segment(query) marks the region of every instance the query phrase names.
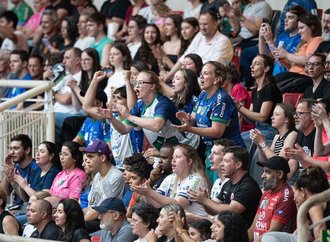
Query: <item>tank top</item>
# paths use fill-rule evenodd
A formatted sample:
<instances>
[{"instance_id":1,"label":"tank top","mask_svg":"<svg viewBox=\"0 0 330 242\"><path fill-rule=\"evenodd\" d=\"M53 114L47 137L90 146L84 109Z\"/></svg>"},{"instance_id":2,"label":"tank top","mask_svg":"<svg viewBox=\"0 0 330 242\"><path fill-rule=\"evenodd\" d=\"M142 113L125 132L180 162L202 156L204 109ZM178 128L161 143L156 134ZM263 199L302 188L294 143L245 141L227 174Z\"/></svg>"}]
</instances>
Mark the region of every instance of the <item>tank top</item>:
<instances>
[{"instance_id":1,"label":"tank top","mask_svg":"<svg viewBox=\"0 0 330 242\"><path fill-rule=\"evenodd\" d=\"M288 131L281 137L279 136L275 143L274 149L274 153L277 155L279 155L279 154L281 150L284 145L284 142L288 135L289 135L290 131Z\"/></svg>"},{"instance_id":2,"label":"tank top","mask_svg":"<svg viewBox=\"0 0 330 242\"><path fill-rule=\"evenodd\" d=\"M3 211L0 215L0 224L1 222L0 231L1 234L5 234L4 230L3 229L3 221L6 216L11 216L15 218L14 216L7 211ZM17 222L19 226L19 230L18 231L19 235L22 235L22 231L23 232L21 227L19 223ZM16 218L15 220L17 221Z\"/></svg>"}]
</instances>

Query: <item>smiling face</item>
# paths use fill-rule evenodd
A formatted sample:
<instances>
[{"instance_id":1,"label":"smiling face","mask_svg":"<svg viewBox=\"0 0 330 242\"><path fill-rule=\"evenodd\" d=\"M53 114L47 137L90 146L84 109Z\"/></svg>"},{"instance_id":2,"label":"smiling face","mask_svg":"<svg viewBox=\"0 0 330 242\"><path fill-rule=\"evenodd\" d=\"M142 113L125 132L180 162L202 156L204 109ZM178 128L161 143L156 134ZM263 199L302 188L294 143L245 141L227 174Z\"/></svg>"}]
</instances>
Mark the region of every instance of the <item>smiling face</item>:
<instances>
[{"instance_id":1,"label":"smiling face","mask_svg":"<svg viewBox=\"0 0 330 242\"><path fill-rule=\"evenodd\" d=\"M144 38L146 42L148 45L152 45L156 43L155 42L157 38L157 32L155 28L156 27L150 26L146 27L146 28L144 32Z\"/></svg>"},{"instance_id":2,"label":"smiling face","mask_svg":"<svg viewBox=\"0 0 330 242\"><path fill-rule=\"evenodd\" d=\"M309 40L313 38L312 35L311 29L305 24L301 22L298 22L298 32L301 36L301 40L305 43L309 41Z\"/></svg>"},{"instance_id":3,"label":"smiling face","mask_svg":"<svg viewBox=\"0 0 330 242\"><path fill-rule=\"evenodd\" d=\"M91 71L93 67L94 63L93 60L94 59L85 52L82 52L81 58L81 62L82 70L83 70L87 72Z\"/></svg>"},{"instance_id":4,"label":"smiling face","mask_svg":"<svg viewBox=\"0 0 330 242\"><path fill-rule=\"evenodd\" d=\"M176 72L172 81L172 86L174 93L182 93L184 91L185 87L185 85L186 81L184 76L183 71L180 70Z\"/></svg>"}]
</instances>

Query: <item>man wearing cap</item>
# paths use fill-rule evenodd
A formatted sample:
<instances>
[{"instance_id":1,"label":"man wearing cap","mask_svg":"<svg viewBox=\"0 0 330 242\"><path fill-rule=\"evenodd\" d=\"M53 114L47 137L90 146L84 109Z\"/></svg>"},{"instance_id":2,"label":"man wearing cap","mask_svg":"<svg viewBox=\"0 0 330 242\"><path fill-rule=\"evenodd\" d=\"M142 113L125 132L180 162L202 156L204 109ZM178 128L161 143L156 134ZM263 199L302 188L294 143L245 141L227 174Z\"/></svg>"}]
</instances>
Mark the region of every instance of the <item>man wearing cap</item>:
<instances>
[{"instance_id":1,"label":"man wearing cap","mask_svg":"<svg viewBox=\"0 0 330 242\"><path fill-rule=\"evenodd\" d=\"M255 216L254 221L248 232L250 241L260 241L263 234L270 231L279 231L293 233L296 225L296 215L297 211L293 197L293 192L291 188L287 183L287 175L290 171L287 159L280 156L272 156L269 160L262 162L257 162L258 165L263 167L263 172L262 177L264 190L265 190L260 201L258 210Z\"/></svg>"},{"instance_id":2,"label":"man wearing cap","mask_svg":"<svg viewBox=\"0 0 330 242\"><path fill-rule=\"evenodd\" d=\"M107 198L98 206L92 208L99 213L98 217L101 222L100 226L102 230L101 235L101 242L130 242L134 241L135 237L132 233L132 229L130 224L126 218L126 208L122 200L118 198Z\"/></svg>"},{"instance_id":3,"label":"man wearing cap","mask_svg":"<svg viewBox=\"0 0 330 242\"><path fill-rule=\"evenodd\" d=\"M91 207L100 205L105 199L110 198L122 198L124 189L124 183L123 176L122 172L118 170L115 166L111 164L112 157L111 156L111 152L108 145L102 140L94 139L89 144L87 147L83 148L83 151L85 155L85 161L89 167L92 173L96 174L93 180L92 187L88 197L88 208L85 214L86 227L89 233L99 230L99 221L97 220L99 213Z\"/></svg>"}]
</instances>

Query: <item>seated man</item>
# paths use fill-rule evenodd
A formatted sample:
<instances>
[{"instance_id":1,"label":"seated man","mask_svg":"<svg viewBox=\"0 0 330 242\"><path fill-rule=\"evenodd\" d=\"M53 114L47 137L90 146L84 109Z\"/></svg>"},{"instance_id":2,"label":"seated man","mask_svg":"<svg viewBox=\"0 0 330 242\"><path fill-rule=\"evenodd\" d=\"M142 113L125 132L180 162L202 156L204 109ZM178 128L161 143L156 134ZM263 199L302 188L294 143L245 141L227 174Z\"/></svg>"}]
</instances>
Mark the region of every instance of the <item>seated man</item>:
<instances>
[{"instance_id":1,"label":"seated man","mask_svg":"<svg viewBox=\"0 0 330 242\"><path fill-rule=\"evenodd\" d=\"M101 241L114 242L130 242L134 241L135 237L132 232L131 224L126 220L126 208L121 199L115 198L106 199L98 206L92 208L99 213L98 217L101 221L100 226L102 230L101 237Z\"/></svg>"},{"instance_id":2,"label":"seated man","mask_svg":"<svg viewBox=\"0 0 330 242\"><path fill-rule=\"evenodd\" d=\"M44 200L37 200L30 203L27 210L27 215L28 223L34 226L35 226L36 230L32 233L31 238L37 238L49 240L58 240L62 231L59 227L57 227L52 219L52 206L48 201Z\"/></svg>"},{"instance_id":3,"label":"seated man","mask_svg":"<svg viewBox=\"0 0 330 242\"><path fill-rule=\"evenodd\" d=\"M264 233L271 231L280 231L292 233L294 232L296 225L296 206L294 201L292 188L286 183L287 179L287 175L290 171L288 163L286 159L280 156L275 156L264 162L257 162L258 165L262 166L264 171L262 175L264 192L260 201L258 210L256 214L253 222L248 232L250 241L260 241Z\"/></svg>"},{"instance_id":4,"label":"seated man","mask_svg":"<svg viewBox=\"0 0 330 242\"><path fill-rule=\"evenodd\" d=\"M322 23L321 21L322 27L322 37L324 40L319 46L315 52L316 53L330 53L330 8L324 11L322 17Z\"/></svg>"}]
</instances>

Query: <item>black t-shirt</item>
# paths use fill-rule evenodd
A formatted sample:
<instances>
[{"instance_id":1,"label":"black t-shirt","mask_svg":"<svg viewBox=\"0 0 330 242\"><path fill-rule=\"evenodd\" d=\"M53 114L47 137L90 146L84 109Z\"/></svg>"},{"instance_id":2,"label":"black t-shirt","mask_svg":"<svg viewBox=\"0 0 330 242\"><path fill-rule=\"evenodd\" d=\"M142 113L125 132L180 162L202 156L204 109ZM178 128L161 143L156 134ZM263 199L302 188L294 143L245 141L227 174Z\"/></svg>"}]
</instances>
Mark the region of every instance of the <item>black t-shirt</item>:
<instances>
[{"instance_id":1,"label":"black t-shirt","mask_svg":"<svg viewBox=\"0 0 330 242\"><path fill-rule=\"evenodd\" d=\"M330 41L323 41L319 46L315 52L316 53L328 53L326 54L330 53Z\"/></svg>"},{"instance_id":2,"label":"black t-shirt","mask_svg":"<svg viewBox=\"0 0 330 242\"><path fill-rule=\"evenodd\" d=\"M61 230L52 220L50 220L40 234L39 234L38 230L36 230L32 233L31 237L34 238L39 238L49 240L58 240L60 237L62 231Z\"/></svg>"},{"instance_id":3,"label":"black t-shirt","mask_svg":"<svg viewBox=\"0 0 330 242\"><path fill-rule=\"evenodd\" d=\"M131 4L129 0L117 0L113 2L111 2L108 0L109 1L105 1L101 8L101 11L100 11L107 19L111 19L113 17L117 17L123 19L125 19L125 15L128 8Z\"/></svg>"},{"instance_id":4,"label":"black t-shirt","mask_svg":"<svg viewBox=\"0 0 330 242\"><path fill-rule=\"evenodd\" d=\"M0 233L2 234L6 234L4 233L3 224L3 220L4 220L6 216L10 216L14 218L16 221L19 227L18 234L21 235L22 235L23 230L22 229L20 224L12 214L11 214L7 211L3 211L0 215L0 225L1 223L0 229Z\"/></svg>"},{"instance_id":5,"label":"black t-shirt","mask_svg":"<svg viewBox=\"0 0 330 242\"><path fill-rule=\"evenodd\" d=\"M75 230L73 234L72 241L73 242L78 242L83 239L86 239L91 240L91 239L88 233L85 229L80 228L80 229Z\"/></svg>"},{"instance_id":6,"label":"black t-shirt","mask_svg":"<svg viewBox=\"0 0 330 242\"><path fill-rule=\"evenodd\" d=\"M274 84L270 83L263 87L261 90L257 91L257 88L253 89L252 92L252 97L253 111L259 113L261 109L262 103L268 101L272 101L273 105L266 122L270 124L271 122L271 117L274 109L277 103L281 103L282 101L282 95L276 84Z\"/></svg>"},{"instance_id":7,"label":"black t-shirt","mask_svg":"<svg viewBox=\"0 0 330 242\"><path fill-rule=\"evenodd\" d=\"M310 98L314 99L325 98L330 98L330 83L324 78L323 78L318 86L315 91L314 93L313 90L313 85L309 86L305 91L304 94L304 98Z\"/></svg>"},{"instance_id":8,"label":"black t-shirt","mask_svg":"<svg viewBox=\"0 0 330 242\"><path fill-rule=\"evenodd\" d=\"M253 221L258 208L258 205L262 194L259 186L256 182L250 175L246 174L241 179L237 184L233 184L230 180L224 184L221 190L219 195L217 197L222 203L226 204L230 204L232 200L238 202L244 206L247 209L241 214L247 225L247 227L250 227Z\"/></svg>"},{"instance_id":9,"label":"black t-shirt","mask_svg":"<svg viewBox=\"0 0 330 242\"><path fill-rule=\"evenodd\" d=\"M298 134L295 143L299 144L304 150L307 155L312 156L314 152L314 142L315 134L316 130L315 129L308 135L306 137L302 131L298 131Z\"/></svg>"}]
</instances>

